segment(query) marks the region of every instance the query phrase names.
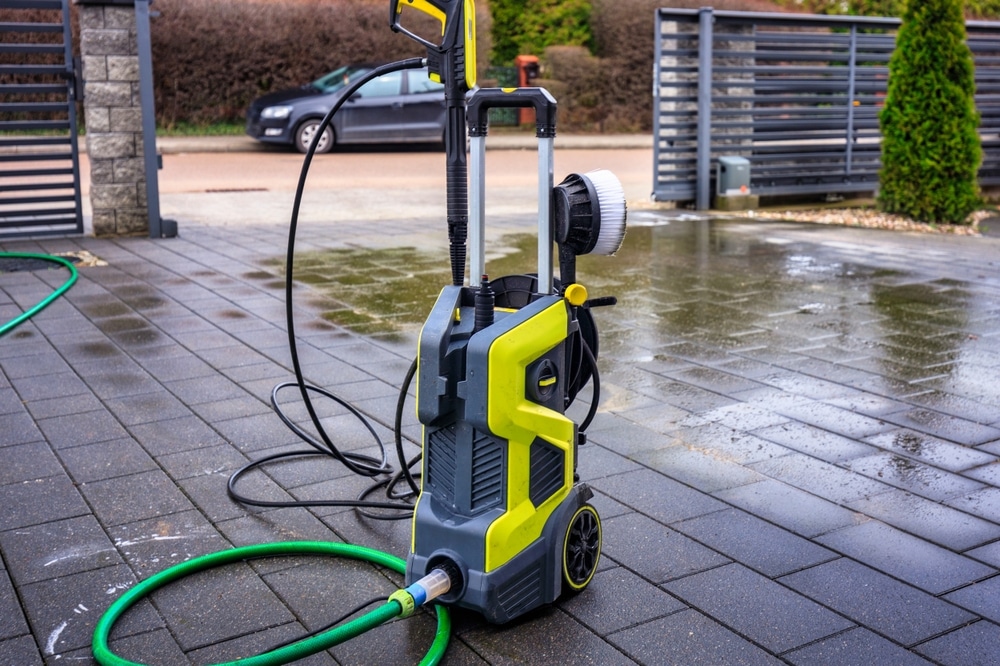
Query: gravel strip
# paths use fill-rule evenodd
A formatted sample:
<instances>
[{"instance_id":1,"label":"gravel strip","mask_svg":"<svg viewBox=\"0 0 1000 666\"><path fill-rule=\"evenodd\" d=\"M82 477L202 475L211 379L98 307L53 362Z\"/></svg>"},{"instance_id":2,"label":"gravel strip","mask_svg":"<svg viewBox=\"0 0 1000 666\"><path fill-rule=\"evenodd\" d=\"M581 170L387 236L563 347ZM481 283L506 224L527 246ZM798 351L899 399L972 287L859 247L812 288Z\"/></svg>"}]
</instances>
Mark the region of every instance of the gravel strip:
<instances>
[{"instance_id":1,"label":"gravel strip","mask_svg":"<svg viewBox=\"0 0 1000 666\"><path fill-rule=\"evenodd\" d=\"M872 208L838 208L834 209L798 210L754 210L733 214L739 217L773 220L793 221L915 232L980 236L979 223L985 219L997 216L996 211L978 211L970 215L968 225L935 224L921 223L900 215L886 214Z\"/></svg>"}]
</instances>

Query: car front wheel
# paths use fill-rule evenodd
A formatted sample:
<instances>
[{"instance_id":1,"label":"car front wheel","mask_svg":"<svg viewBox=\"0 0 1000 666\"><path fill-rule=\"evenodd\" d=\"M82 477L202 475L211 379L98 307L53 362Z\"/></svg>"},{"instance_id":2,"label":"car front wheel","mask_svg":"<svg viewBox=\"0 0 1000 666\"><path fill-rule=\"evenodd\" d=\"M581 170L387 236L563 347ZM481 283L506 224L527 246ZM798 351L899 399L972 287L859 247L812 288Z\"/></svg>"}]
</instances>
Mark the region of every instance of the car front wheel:
<instances>
[{"instance_id":1,"label":"car front wheel","mask_svg":"<svg viewBox=\"0 0 1000 666\"><path fill-rule=\"evenodd\" d=\"M295 145L297 150L301 153L306 153L312 141L316 139L317 134L321 121L316 119L309 119L300 124L295 133ZM330 152L335 142L334 132L332 128L328 126L318 140L319 142L315 151L317 153L325 153Z\"/></svg>"}]
</instances>

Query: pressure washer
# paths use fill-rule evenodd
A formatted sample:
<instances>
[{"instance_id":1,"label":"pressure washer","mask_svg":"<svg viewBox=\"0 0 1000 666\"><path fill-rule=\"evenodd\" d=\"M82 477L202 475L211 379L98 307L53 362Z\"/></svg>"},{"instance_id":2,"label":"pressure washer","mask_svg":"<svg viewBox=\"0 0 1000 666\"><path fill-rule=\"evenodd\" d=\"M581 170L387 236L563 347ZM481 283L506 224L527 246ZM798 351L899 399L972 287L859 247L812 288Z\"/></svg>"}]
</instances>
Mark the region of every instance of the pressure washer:
<instances>
[{"instance_id":1,"label":"pressure washer","mask_svg":"<svg viewBox=\"0 0 1000 666\"><path fill-rule=\"evenodd\" d=\"M478 88L476 84L474 0L390 0L390 27L427 47L427 57L380 66L353 84L323 120L316 135L320 135L343 103L368 80L392 71L425 66L445 88L447 218L452 284L444 287L421 329L416 359L401 391L396 418L396 438L401 470L393 475L384 450L380 459L339 451L322 427L309 394L333 398L375 431L359 412L331 392L305 383L296 348L292 300L294 243L303 188L316 145L305 156L292 211L286 263L286 321L295 381L277 385L270 400L280 416L312 449L275 454L244 466L230 477L227 491L236 501L261 506L350 505L366 511L412 509L411 545L406 561L359 546L320 542L291 542L239 548L203 556L160 572L123 594L102 617L94 633L93 654L104 666L133 664L112 653L107 644L113 623L134 603L164 585L198 571L254 557L313 554L364 559L405 574L406 586L368 614L232 664L282 664L336 645L393 618L409 616L420 606L437 601L438 633L422 664L440 662L451 631L446 605L475 610L492 623L503 623L588 586L596 571L602 547L600 516L589 502L594 493L577 475L577 457L599 402L598 335L592 308L616 303L614 297L592 298L576 279L576 257L586 254L615 254L625 236L626 204L619 180L607 170L571 175L553 187L553 147L556 130L556 101L544 88ZM538 146L538 261L534 272L489 279L485 263L485 142L492 108L533 108ZM388 487L389 501L347 500L268 502L242 496L234 489L240 476L264 463L317 453L332 456L357 473L382 479L375 485ZM417 461L404 459L400 435L402 410L411 377L416 376L417 417L422 426L419 488L409 470ZM312 436L281 413L278 392L296 386L319 437ZM566 413L586 385L592 385L589 409L578 425ZM391 489L404 478L416 494L415 505L405 504ZM559 278L554 277L554 248L559 262ZM424 37L429 16L433 37Z\"/></svg>"}]
</instances>

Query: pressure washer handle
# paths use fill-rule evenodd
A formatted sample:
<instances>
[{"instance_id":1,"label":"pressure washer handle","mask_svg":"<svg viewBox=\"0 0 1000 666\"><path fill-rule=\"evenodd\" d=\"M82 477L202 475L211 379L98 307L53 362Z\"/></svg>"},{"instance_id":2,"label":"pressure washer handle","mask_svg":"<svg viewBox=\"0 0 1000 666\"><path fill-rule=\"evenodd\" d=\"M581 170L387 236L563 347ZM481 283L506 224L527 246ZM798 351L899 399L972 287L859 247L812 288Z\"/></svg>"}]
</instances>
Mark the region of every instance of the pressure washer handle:
<instances>
[{"instance_id":1,"label":"pressure washer handle","mask_svg":"<svg viewBox=\"0 0 1000 666\"><path fill-rule=\"evenodd\" d=\"M547 90L537 87L528 87L524 88L479 88L468 98L467 111L470 137L486 136L488 129L488 111L492 108L534 108L536 117L536 138L554 138L556 131L556 120L557 102Z\"/></svg>"}]
</instances>

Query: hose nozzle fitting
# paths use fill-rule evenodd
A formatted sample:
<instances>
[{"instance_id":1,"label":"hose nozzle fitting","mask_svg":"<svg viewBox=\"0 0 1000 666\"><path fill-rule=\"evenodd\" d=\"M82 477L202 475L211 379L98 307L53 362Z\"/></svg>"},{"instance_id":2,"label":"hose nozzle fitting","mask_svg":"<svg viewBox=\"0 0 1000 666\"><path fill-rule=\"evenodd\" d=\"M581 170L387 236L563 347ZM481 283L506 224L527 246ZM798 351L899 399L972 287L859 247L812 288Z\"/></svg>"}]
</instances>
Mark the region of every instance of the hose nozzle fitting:
<instances>
[{"instance_id":1,"label":"hose nozzle fitting","mask_svg":"<svg viewBox=\"0 0 1000 666\"><path fill-rule=\"evenodd\" d=\"M398 590L389 597L389 601L397 601L401 607L401 617L405 618L411 616L417 607L422 606L447 593L451 589L452 583L451 576L444 570L438 568L433 570L423 577L406 588Z\"/></svg>"}]
</instances>

